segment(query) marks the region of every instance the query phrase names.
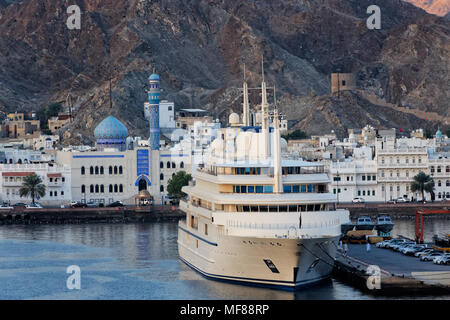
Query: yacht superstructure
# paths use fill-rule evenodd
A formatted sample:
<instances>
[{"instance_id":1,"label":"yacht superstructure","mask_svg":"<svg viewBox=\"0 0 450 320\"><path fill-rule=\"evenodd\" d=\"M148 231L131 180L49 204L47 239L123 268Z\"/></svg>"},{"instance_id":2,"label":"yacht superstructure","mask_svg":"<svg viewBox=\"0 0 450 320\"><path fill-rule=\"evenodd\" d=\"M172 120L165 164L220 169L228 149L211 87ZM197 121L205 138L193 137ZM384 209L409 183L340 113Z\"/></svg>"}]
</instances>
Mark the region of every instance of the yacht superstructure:
<instances>
[{"instance_id":1,"label":"yacht superstructure","mask_svg":"<svg viewBox=\"0 0 450 320\"><path fill-rule=\"evenodd\" d=\"M342 224L349 222L349 211L336 209L336 196L328 191L329 178L322 165L284 156L281 151L287 143L280 136L278 121L279 117L276 105L273 114L273 127L269 126L269 116L265 81L263 80L261 112L263 116L262 126L248 126L248 94L244 93L244 123L240 128L221 128L219 136L211 145L209 162L194 173L195 185L183 186L183 191L188 195L187 200L180 201L180 209L186 212L186 220L179 221L178 246L180 259L206 277L223 280L243 282L248 284L292 288L317 282L330 276L333 266Z\"/></svg>"}]
</instances>

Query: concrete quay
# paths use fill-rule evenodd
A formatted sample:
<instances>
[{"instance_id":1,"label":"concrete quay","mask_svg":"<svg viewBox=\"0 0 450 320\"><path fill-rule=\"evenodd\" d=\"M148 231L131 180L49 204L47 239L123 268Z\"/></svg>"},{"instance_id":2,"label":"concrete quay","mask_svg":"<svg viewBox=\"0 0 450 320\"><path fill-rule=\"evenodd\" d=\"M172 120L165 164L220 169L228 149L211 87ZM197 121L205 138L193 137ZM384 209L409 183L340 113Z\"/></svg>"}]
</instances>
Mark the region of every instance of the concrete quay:
<instances>
[{"instance_id":1,"label":"concrete quay","mask_svg":"<svg viewBox=\"0 0 450 320\"><path fill-rule=\"evenodd\" d=\"M376 203L355 204L351 203L341 203L337 205L337 208L342 209L348 209L350 212L351 218L355 218L361 215L368 215L372 217L382 214L387 214L394 218L406 218L415 217L416 212L419 210L450 210L450 201L444 201L446 202L422 203L406 203L398 204ZM450 215L446 216L441 217L450 219Z\"/></svg>"},{"instance_id":2,"label":"concrete quay","mask_svg":"<svg viewBox=\"0 0 450 320\"><path fill-rule=\"evenodd\" d=\"M177 221L186 215L174 206L151 206L143 207L127 206L125 207L103 208L52 208L34 209L16 208L12 210L8 210L0 211L0 224L71 224L94 223L116 223L139 222L170 221Z\"/></svg>"},{"instance_id":3,"label":"concrete quay","mask_svg":"<svg viewBox=\"0 0 450 320\"><path fill-rule=\"evenodd\" d=\"M450 294L450 266L446 265L438 265L431 262L422 262L418 258L411 256L406 256L398 252L387 249L378 248L372 244L370 252L368 252L365 245L349 244L347 255L344 255L341 251L337 256L333 273L334 277L363 291L374 295L385 296L403 296L418 295L416 296ZM370 289L367 282L370 276L367 272L369 266L377 266L380 271L380 288L374 288Z\"/></svg>"}]
</instances>

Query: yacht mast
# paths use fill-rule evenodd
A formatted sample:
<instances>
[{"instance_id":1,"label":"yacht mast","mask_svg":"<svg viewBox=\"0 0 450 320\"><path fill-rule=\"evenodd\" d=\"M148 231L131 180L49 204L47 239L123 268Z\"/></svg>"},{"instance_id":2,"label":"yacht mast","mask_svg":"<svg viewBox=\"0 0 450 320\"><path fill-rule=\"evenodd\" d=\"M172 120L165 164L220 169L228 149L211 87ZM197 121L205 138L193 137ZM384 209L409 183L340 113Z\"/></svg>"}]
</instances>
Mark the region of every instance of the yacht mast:
<instances>
[{"instance_id":1,"label":"yacht mast","mask_svg":"<svg viewBox=\"0 0 450 320\"><path fill-rule=\"evenodd\" d=\"M273 149L274 153L273 155L274 177L274 193L283 193L282 187L282 183L281 179L282 175L281 164L281 145L280 141L281 137L280 138L279 119L278 108L276 104L276 98L275 98L274 121L274 136Z\"/></svg>"},{"instance_id":2,"label":"yacht mast","mask_svg":"<svg viewBox=\"0 0 450 320\"><path fill-rule=\"evenodd\" d=\"M249 107L248 88L248 83L247 85L245 70L246 72L245 65L244 63L244 74L243 93L243 118L242 116L243 122L243 126L249 126Z\"/></svg>"},{"instance_id":3,"label":"yacht mast","mask_svg":"<svg viewBox=\"0 0 450 320\"><path fill-rule=\"evenodd\" d=\"M261 105L262 127L262 131L264 143L263 150L263 157L267 159L269 152L269 130L268 119L269 115L268 114L268 109L267 94L266 85L264 77L264 61L262 56L262 101Z\"/></svg>"}]
</instances>

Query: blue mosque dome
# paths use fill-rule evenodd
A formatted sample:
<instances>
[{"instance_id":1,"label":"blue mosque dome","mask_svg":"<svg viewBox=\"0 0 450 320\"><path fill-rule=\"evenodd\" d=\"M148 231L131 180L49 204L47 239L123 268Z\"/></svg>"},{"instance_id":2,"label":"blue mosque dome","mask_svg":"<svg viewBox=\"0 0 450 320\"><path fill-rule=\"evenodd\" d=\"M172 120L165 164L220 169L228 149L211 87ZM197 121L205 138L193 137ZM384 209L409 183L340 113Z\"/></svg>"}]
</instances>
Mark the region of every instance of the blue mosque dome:
<instances>
[{"instance_id":1,"label":"blue mosque dome","mask_svg":"<svg viewBox=\"0 0 450 320\"><path fill-rule=\"evenodd\" d=\"M159 76L157 74L153 73L154 74L150 75L149 80L160 80Z\"/></svg>"},{"instance_id":2,"label":"blue mosque dome","mask_svg":"<svg viewBox=\"0 0 450 320\"><path fill-rule=\"evenodd\" d=\"M94 134L97 139L125 139L128 135L128 131L124 124L116 118L112 116L109 116L101 122L96 128Z\"/></svg>"}]
</instances>

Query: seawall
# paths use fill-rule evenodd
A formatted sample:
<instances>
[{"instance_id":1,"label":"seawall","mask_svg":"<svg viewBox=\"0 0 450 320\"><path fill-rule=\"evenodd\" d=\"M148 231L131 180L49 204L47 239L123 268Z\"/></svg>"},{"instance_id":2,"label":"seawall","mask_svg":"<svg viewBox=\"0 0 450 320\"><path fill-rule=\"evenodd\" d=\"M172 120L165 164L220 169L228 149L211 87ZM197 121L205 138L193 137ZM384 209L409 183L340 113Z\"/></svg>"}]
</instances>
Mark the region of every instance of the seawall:
<instances>
[{"instance_id":1,"label":"seawall","mask_svg":"<svg viewBox=\"0 0 450 320\"><path fill-rule=\"evenodd\" d=\"M16 208L12 210L4 210L0 211L0 224L70 224L93 223L116 223L139 222L168 221L176 221L185 217L185 213L181 212L178 208L171 206L150 206L148 207L129 207L107 208L54 208L32 209Z\"/></svg>"},{"instance_id":2,"label":"seawall","mask_svg":"<svg viewBox=\"0 0 450 320\"><path fill-rule=\"evenodd\" d=\"M352 218L356 218L360 215L369 215L373 218L381 214L387 214L395 218L414 218L417 211L420 210L450 210L450 202L437 202L435 203L429 203L425 204L419 203L391 204L384 204L386 203L376 204L369 203L363 204L339 204L338 207L340 209L348 209ZM445 215L440 218L450 219L450 215Z\"/></svg>"}]
</instances>

